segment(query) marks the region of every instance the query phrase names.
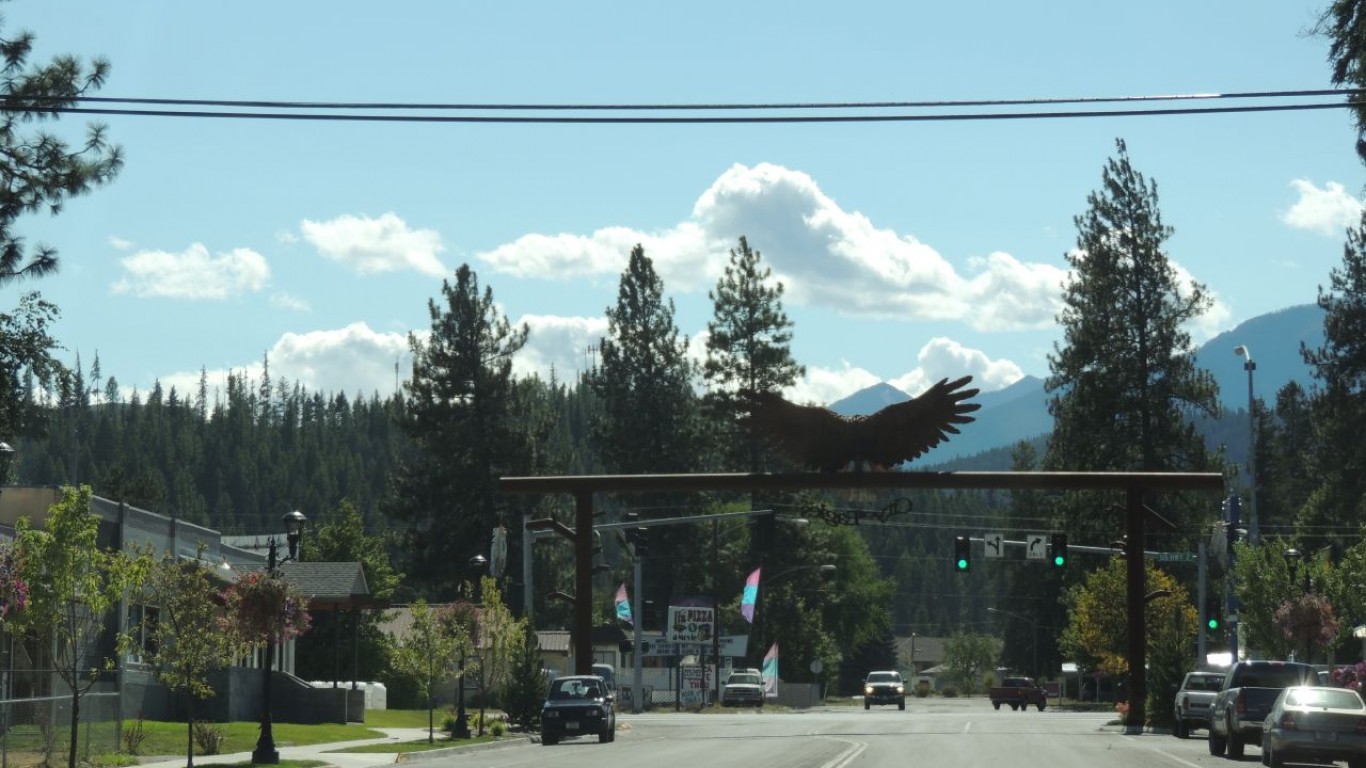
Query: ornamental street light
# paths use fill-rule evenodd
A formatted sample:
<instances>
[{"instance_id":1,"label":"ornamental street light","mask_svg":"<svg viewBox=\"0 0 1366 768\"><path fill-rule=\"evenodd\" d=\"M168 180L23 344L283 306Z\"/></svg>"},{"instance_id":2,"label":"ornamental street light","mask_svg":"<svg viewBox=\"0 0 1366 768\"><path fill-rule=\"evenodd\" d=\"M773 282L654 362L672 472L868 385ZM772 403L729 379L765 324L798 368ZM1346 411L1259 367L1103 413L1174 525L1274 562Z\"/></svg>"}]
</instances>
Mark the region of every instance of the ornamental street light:
<instances>
[{"instance_id":1,"label":"ornamental street light","mask_svg":"<svg viewBox=\"0 0 1366 768\"><path fill-rule=\"evenodd\" d=\"M467 716L465 698L465 662L467 654L462 651L458 660L458 698L456 722L452 732L453 738L460 738L467 739L471 737ZM468 561L469 572L477 578L481 577L487 564L487 559L481 555L477 554ZM473 647L475 636L473 604L477 604L478 595L477 588L469 587L475 594L466 596L467 600L473 598L470 602L470 625L469 629L471 645Z\"/></svg>"},{"instance_id":2,"label":"ornamental street light","mask_svg":"<svg viewBox=\"0 0 1366 768\"><path fill-rule=\"evenodd\" d=\"M1249 437L1247 463L1249 483L1249 502L1248 535L1249 543L1254 545L1259 542L1257 507L1257 482L1255 466L1256 440L1256 423L1253 375L1256 365L1247 346L1239 345L1234 349L1235 354L1244 357L1244 368L1247 372L1248 388Z\"/></svg>"},{"instance_id":3,"label":"ornamental street light","mask_svg":"<svg viewBox=\"0 0 1366 768\"><path fill-rule=\"evenodd\" d=\"M272 631L272 637L267 639L264 656L262 687L262 712L259 738L251 758L253 764L279 764L279 755L273 739L271 708L271 683L274 663L274 652L277 639ZM279 566L296 558L307 518L298 509L283 515L289 555L282 559L277 559L277 543L273 535L269 540L266 574L272 578L278 577Z\"/></svg>"}]
</instances>

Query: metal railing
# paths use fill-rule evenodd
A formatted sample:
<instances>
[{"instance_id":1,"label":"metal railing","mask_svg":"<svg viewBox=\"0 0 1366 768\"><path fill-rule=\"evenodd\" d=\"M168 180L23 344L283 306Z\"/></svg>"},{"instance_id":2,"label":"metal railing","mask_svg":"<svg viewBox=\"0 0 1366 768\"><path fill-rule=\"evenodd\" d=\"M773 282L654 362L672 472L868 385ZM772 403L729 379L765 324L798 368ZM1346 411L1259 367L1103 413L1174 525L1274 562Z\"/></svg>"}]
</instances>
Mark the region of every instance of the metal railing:
<instances>
[{"instance_id":1,"label":"metal railing","mask_svg":"<svg viewBox=\"0 0 1366 768\"><path fill-rule=\"evenodd\" d=\"M0 700L0 768L30 768L36 766L66 766L70 742L71 710L72 699L69 694L28 698ZM93 756L119 751L121 724L119 692L90 691L80 697L77 751L79 761L88 763Z\"/></svg>"}]
</instances>

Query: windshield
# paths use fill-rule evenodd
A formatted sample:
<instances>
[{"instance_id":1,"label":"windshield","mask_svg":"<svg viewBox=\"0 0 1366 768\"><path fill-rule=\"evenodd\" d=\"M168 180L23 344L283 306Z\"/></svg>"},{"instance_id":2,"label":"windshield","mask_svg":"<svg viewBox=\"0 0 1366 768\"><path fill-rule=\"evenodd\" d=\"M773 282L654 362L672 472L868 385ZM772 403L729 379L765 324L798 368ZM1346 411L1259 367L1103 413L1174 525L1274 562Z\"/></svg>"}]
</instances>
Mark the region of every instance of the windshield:
<instances>
[{"instance_id":1,"label":"windshield","mask_svg":"<svg viewBox=\"0 0 1366 768\"><path fill-rule=\"evenodd\" d=\"M867 682L871 683L886 682L900 682L900 678L899 674L892 672L876 672L868 674Z\"/></svg>"},{"instance_id":2,"label":"windshield","mask_svg":"<svg viewBox=\"0 0 1366 768\"><path fill-rule=\"evenodd\" d=\"M553 683L548 697L555 700L574 699L589 699L602 697L602 686L599 680L588 680L580 678L562 678Z\"/></svg>"},{"instance_id":3,"label":"windshield","mask_svg":"<svg viewBox=\"0 0 1366 768\"><path fill-rule=\"evenodd\" d=\"M751 674L734 674L729 679L727 684L736 685L761 685L761 680L759 676Z\"/></svg>"},{"instance_id":4,"label":"windshield","mask_svg":"<svg viewBox=\"0 0 1366 768\"><path fill-rule=\"evenodd\" d=\"M1322 687L1308 687L1289 690L1286 695L1286 705L1346 709L1363 709L1363 703L1359 695L1354 690Z\"/></svg>"}]
</instances>

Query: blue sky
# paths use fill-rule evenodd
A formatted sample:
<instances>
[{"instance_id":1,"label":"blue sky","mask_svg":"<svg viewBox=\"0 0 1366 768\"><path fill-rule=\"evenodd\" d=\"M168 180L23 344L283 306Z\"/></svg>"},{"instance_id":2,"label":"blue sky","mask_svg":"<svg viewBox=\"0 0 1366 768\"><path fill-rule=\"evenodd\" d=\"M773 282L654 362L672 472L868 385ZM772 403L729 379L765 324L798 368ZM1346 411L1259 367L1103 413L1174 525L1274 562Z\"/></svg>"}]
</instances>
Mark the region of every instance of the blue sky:
<instances>
[{"instance_id":1,"label":"blue sky","mask_svg":"<svg viewBox=\"0 0 1366 768\"><path fill-rule=\"evenodd\" d=\"M55 333L87 365L98 353L104 374L145 393L155 381L192 394L203 368L217 390L230 369L255 377L268 354L272 376L328 392L392 393L395 361L408 373L406 333L428 329L427 305L460 263L470 263L507 315L533 331L517 370L571 378L588 360L633 244L643 243L677 306L677 322L700 355L713 286L741 234L785 283L796 357L809 371L792 396L826 403L883 379L915 394L937 378L972 373L986 391L1047 371L1046 356L1061 335L1054 320L1078 216L1121 137L1136 168L1158 183L1162 216L1175 231L1167 252L1183 274L1208 286L1217 306L1191 330L1197 344L1256 315L1312 301L1341 256L1344 229L1358 220L1363 176L1345 109L1294 112L1069 119L758 125L549 125L358 123L67 115L51 129L78 138L89 118L106 122L127 163L113 184L70 203L60 216L21 219L22 235L60 250L62 273L9 291L36 288L63 308ZM828 102L1054 98L1277 91L1328 88L1327 41L1309 34L1324 1L960 3L848 2L535 3L531 2L136 3L18 0L2 5L5 37L24 27L38 34L37 60L59 53L108 57L114 70L100 96L357 102L610 104Z\"/></svg>"}]
</instances>

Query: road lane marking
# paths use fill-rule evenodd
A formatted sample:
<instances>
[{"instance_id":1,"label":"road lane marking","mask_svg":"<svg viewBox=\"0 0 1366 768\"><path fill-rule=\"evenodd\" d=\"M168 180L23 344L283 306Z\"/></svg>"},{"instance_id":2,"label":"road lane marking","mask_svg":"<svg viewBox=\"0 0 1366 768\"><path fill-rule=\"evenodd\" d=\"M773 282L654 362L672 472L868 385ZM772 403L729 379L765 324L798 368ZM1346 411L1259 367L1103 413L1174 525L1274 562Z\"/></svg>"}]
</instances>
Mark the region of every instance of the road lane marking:
<instances>
[{"instance_id":1,"label":"road lane marking","mask_svg":"<svg viewBox=\"0 0 1366 768\"><path fill-rule=\"evenodd\" d=\"M821 768L841 768L851 762L864 752L867 747L866 743L851 741L846 739L830 737L820 737L850 745L848 749L828 762L821 766Z\"/></svg>"}]
</instances>

